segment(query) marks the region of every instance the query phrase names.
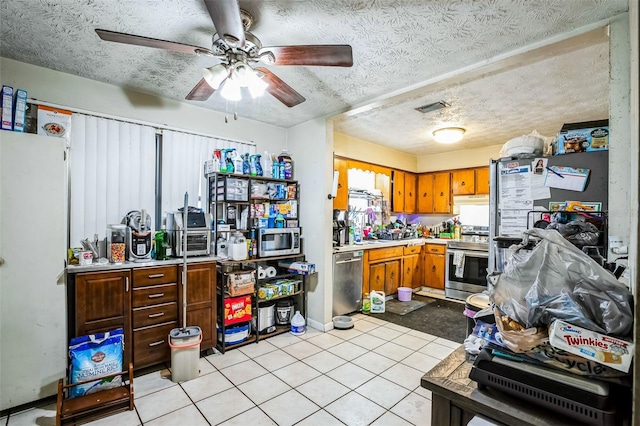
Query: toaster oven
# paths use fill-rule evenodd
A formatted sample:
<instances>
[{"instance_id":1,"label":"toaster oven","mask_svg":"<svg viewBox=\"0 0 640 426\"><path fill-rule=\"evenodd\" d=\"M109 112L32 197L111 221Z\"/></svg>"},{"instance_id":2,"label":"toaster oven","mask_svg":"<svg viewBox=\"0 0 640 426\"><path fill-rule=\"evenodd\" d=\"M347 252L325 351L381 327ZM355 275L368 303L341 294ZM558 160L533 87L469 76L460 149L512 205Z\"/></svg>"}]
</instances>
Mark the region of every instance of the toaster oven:
<instances>
[{"instance_id":1,"label":"toaster oven","mask_svg":"<svg viewBox=\"0 0 640 426\"><path fill-rule=\"evenodd\" d=\"M211 236L211 232L207 225L206 214L201 211L189 211L187 214L187 228L186 237L187 241L186 256L193 256L210 255ZM182 257L184 254L184 236L183 215L181 211L167 213L167 229L173 257Z\"/></svg>"}]
</instances>

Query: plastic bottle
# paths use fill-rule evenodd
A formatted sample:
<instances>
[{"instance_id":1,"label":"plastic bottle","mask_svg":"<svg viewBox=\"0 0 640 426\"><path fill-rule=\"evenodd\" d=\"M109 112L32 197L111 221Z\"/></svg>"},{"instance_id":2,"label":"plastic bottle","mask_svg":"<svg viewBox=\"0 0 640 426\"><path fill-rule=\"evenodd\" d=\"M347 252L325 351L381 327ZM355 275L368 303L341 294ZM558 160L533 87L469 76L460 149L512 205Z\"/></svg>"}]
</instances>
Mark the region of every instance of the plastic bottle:
<instances>
[{"instance_id":1,"label":"plastic bottle","mask_svg":"<svg viewBox=\"0 0 640 426\"><path fill-rule=\"evenodd\" d=\"M278 168L279 174L278 178L283 180L286 178L286 174L285 163L283 162L278 162Z\"/></svg>"},{"instance_id":2,"label":"plastic bottle","mask_svg":"<svg viewBox=\"0 0 640 426\"><path fill-rule=\"evenodd\" d=\"M228 258L228 243L226 239L224 237L220 236L217 241L216 246L216 255L220 257L225 259Z\"/></svg>"},{"instance_id":3,"label":"plastic bottle","mask_svg":"<svg viewBox=\"0 0 640 426\"><path fill-rule=\"evenodd\" d=\"M284 148L278 157L278 161L281 163L281 167L284 168L284 177L281 177L281 179L293 179L293 162L287 150Z\"/></svg>"},{"instance_id":4,"label":"plastic bottle","mask_svg":"<svg viewBox=\"0 0 640 426\"><path fill-rule=\"evenodd\" d=\"M461 239L461 228L459 224L457 223L455 223L454 228L454 239L458 240Z\"/></svg>"},{"instance_id":5,"label":"plastic bottle","mask_svg":"<svg viewBox=\"0 0 640 426\"><path fill-rule=\"evenodd\" d=\"M264 174L261 162L261 154L255 154L255 161L256 175L259 176L263 176Z\"/></svg>"},{"instance_id":6,"label":"plastic bottle","mask_svg":"<svg viewBox=\"0 0 640 426\"><path fill-rule=\"evenodd\" d=\"M230 240L229 249L229 258L234 261L243 260L247 260L247 242L245 237L239 232L235 232L232 236Z\"/></svg>"},{"instance_id":7,"label":"plastic bottle","mask_svg":"<svg viewBox=\"0 0 640 426\"><path fill-rule=\"evenodd\" d=\"M371 306L370 301L369 293L365 293L363 298L362 301L362 313L366 314L370 313Z\"/></svg>"},{"instance_id":8,"label":"plastic bottle","mask_svg":"<svg viewBox=\"0 0 640 426\"><path fill-rule=\"evenodd\" d=\"M251 170L250 165L250 157L249 153L244 153L242 156L242 173L246 175L249 175Z\"/></svg>"},{"instance_id":9,"label":"plastic bottle","mask_svg":"<svg viewBox=\"0 0 640 426\"><path fill-rule=\"evenodd\" d=\"M279 178L279 164L277 160L278 159L273 159L272 162L272 176L270 177L277 179Z\"/></svg>"},{"instance_id":10,"label":"plastic bottle","mask_svg":"<svg viewBox=\"0 0 640 426\"><path fill-rule=\"evenodd\" d=\"M284 216L282 214L278 214L275 218L275 228L284 228L285 222Z\"/></svg>"},{"instance_id":11,"label":"plastic bottle","mask_svg":"<svg viewBox=\"0 0 640 426\"><path fill-rule=\"evenodd\" d=\"M273 177L273 160L271 154L270 155L268 151L265 151L264 156L264 167L265 175L268 177Z\"/></svg>"},{"instance_id":12,"label":"plastic bottle","mask_svg":"<svg viewBox=\"0 0 640 426\"><path fill-rule=\"evenodd\" d=\"M295 314L291 320L291 329L290 333L297 336L303 335L306 331L306 323L304 317L300 313L300 311L296 311Z\"/></svg>"},{"instance_id":13,"label":"plastic bottle","mask_svg":"<svg viewBox=\"0 0 640 426\"><path fill-rule=\"evenodd\" d=\"M165 260L164 232L160 231L159 231L155 233L155 259L158 260Z\"/></svg>"}]
</instances>

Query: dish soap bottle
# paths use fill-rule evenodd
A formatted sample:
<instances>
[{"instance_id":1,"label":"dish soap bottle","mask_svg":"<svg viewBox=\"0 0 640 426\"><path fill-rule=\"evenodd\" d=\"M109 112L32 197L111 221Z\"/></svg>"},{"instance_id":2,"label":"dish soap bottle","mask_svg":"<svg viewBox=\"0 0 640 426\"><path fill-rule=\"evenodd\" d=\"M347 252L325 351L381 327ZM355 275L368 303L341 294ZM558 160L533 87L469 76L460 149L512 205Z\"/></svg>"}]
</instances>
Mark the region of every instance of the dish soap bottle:
<instances>
[{"instance_id":1,"label":"dish soap bottle","mask_svg":"<svg viewBox=\"0 0 640 426\"><path fill-rule=\"evenodd\" d=\"M365 314L369 314L370 312L371 307L369 293L365 293L363 298L362 301L362 313Z\"/></svg>"}]
</instances>

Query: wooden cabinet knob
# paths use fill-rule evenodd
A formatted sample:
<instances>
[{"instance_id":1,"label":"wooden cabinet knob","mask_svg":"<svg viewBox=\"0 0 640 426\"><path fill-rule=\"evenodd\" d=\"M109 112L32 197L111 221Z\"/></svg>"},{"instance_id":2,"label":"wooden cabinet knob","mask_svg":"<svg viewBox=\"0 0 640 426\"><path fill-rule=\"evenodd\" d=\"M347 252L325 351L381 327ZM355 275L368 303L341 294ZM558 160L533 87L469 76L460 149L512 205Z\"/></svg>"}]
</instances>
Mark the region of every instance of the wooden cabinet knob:
<instances>
[{"instance_id":1,"label":"wooden cabinet knob","mask_svg":"<svg viewBox=\"0 0 640 426\"><path fill-rule=\"evenodd\" d=\"M435 264L432 268L432 271L435 272L436 272L436 268Z\"/></svg>"},{"instance_id":2,"label":"wooden cabinet knob","mask_svg":"<svg viewBox=\"0 0 640 426\"><path fill-rule=\"evenodd\" d=\"M465 186L465 182L463 180L461 183L461 186Z\"/></svg>"},{"instance_id":3,"label":"wooden cabinet knob","mask_svg":"<svg viewBox=\"0 0 640 426\"><path fill-rule=\"evenodd\" d=\"M441 197L445 195L444 194L442 191L440 194Z\"/></svg>"},{"instance_id":4,"label":"wooden cabinet knob","mask_svg":"<svg viewBox=\"0 0 640 426\"><path fill-rule=\"evenodd\" d=\"M427 193L425 193L427 192L423 193L423 197L427 197Z\"/></svg>"}]
</instances>

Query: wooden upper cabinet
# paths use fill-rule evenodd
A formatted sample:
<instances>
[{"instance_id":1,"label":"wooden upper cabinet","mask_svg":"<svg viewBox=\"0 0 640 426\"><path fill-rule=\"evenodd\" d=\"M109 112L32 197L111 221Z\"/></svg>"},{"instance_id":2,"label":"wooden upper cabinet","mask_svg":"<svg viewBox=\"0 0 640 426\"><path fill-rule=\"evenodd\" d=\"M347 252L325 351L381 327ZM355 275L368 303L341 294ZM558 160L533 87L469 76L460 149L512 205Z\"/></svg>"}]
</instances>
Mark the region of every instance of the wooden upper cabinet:
<instances>
[{"instance_id":1,"label":"wooden upper cabinet","mask_svg":"<svg viewBox=\"0 0 640 426\"><path fill-rule=\"evenodd\" d=\"M386 173L376 173L375 181L375 185L376 189L380 190L384 200L390 200L391 194L391 181L390 170Z\"/></svg>"},{"instance_id":2,"label":"wooden upper cabinet","mask_svg":"<svg viewBox=\"0 0 640 426\"><path fill-rule=\"evenodd\" d=\"M418 175L417 190L417 212L425 214L433 213L433 206L434 198L433 194L434 186L434 175L431 173L425 173Z\"/></svg>"},{"instance_id":3,"label":"wooden upper cabinet","mask_svg":"<svg viewBox=\"0 0 640 426\"><path fill-rule=\"evenodd\" d=\"M480 195L489 194L490 192L490 186L489 181L490 183L489 167L485 167L481 168L478 168L475 170L476 176L475 175L476 187L476 194Z\"/></svg>"},{"instance_id":4,"label":"wooden upper cabinet","mask_svg":"<svg viewBox=\"0 0 640 426\"><path fill-rule=\"evenodd\" d=\"M404 212L405 204L404 206L405 198L405 172L394 170L392 173L392 206L391 210L394 212Z\"/></svg>"},{"instance_id":5,"label":"wooden upper cabinet","mask_svg":"<svg viewBox=\"0 0 640 426\"><path fill-rule=\"evenodd\" d=\"M417 179L414 173L405 172L405 192L404 209L404 213L415 213L416 209Z\"/></svg>"},{"instance_id":6,"label":"wooden upper cabinet","mask_svg":"<svg viewBox=\"0 0 640 426\"><path fill-rule=\"evenodd\" d=\"M438 173L434 173L434 192L433 213L443 213L450 214L452 210L451 207L451 173L447 172L442 172Z\"/></svg>"},{"instance_id":7,"label":"wooden upper cabinet","mask_svg":"<svg viewBox=\"0 0 640 426\"><path fill-rule=\"evenodd\" d=\"M471 195L475 194L475 169L469 169L465 170L454 171L451 173L452 177L452 191L453 195Z\"/></svg>"},{"instance_id":8,"label":"wooden upper cabinet","mask_svg":"<svg viewBox=\"0 0 640 426\"><path fill-rule=\"evenodd\" d=\"M334 158L334 170L339 172L337 193L336 196L333 200L333 209L348 210L348 167L347 160L339 158Z\"/></svg>"}]
</instances>

